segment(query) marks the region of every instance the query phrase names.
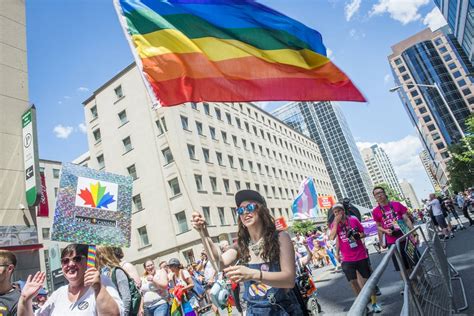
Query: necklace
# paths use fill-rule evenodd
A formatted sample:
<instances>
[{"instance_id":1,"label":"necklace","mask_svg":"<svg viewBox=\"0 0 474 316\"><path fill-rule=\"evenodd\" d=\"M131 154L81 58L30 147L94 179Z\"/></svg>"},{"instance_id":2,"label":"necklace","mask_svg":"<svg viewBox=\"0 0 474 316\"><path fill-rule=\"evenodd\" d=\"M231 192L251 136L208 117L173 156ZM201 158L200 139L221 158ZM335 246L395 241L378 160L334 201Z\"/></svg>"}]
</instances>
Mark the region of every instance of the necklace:
<instances>
[{"instance_id":1,"label":"necklace","mask_svg":"<svg viewBox=\"0 0 474 316\"><path fill-rule=\"evenodd\" d=\"M263 237L256 242L254 242L250 240L249 245L250 250L252 251L255 256L260 257L260 256L263 251Z\"/></svg>"}]
</instances>

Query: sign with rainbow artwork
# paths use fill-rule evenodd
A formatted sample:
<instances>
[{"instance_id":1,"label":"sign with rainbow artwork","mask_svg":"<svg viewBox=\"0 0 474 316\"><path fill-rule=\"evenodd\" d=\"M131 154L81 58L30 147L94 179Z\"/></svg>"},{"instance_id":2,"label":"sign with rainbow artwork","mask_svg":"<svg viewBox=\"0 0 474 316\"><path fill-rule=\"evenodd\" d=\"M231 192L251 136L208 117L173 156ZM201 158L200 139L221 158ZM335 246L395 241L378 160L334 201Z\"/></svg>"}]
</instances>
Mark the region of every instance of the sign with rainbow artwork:
<instances>
[{"instance_id":1,"label":"sign with rainbow artwork","mask_svg":"<svg viewBox=\"0 0 474 316\"><path fill-rule=\"evenodd\" d=\"M69 163L63 163L59 188L54 217L51 239L57 241L96 245L105 245L121 247L129 247L130 243L131 229L132 195L132 177L124 176L95 170Z\"/></svg>"}]
</instances>

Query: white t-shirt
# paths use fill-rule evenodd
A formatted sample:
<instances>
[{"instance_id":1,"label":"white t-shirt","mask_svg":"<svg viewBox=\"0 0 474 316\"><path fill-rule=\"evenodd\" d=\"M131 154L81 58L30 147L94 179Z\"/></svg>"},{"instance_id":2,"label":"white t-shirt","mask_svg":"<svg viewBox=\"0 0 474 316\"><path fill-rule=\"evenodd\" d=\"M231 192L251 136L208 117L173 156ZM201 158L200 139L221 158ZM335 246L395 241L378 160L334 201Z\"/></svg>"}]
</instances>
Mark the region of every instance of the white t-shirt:
<instances>
[{"instance_id":1,"label":"white t-shirt","mask_svg":"<svg viewBox=\"0 0 474 316\"><path fill-rule=\"evenodd\" d=\"M438 199L435 199L429 202L430 207L431 205L433 215L436 216L443 215L440 203Z\"/></svg>"},{"instance_id":2,"label":"white t-shirt","mask_svg":"<svg viewBox=\"0 0 474 316\"><path fill-rule=\"evenodd\" d=\"M98 314L96 308L96 301L94 291L91 287L74 303L69 300L68 295L68 285L64 285L58 289L51 295L46 302L39 310L35 311L35 316L66 316L64 315L73 316L97 316ZM120 315L124 316L124 307L119 295L110 278L101 275L101 282L103 286L105 286L108 293L118 305L120 311Z\"/></svg>"},{"instance_id":3,"label":"white t-shirt","mask_svg":"<svg viewBox=\"0 0 474 316\"><path fill-rule=\"evenodd\" d=\"M207 261L207 262L204 268L204 278L206 282L209 282L214 277L216 273L210 261Z\"/></svg>"}]
</instances>

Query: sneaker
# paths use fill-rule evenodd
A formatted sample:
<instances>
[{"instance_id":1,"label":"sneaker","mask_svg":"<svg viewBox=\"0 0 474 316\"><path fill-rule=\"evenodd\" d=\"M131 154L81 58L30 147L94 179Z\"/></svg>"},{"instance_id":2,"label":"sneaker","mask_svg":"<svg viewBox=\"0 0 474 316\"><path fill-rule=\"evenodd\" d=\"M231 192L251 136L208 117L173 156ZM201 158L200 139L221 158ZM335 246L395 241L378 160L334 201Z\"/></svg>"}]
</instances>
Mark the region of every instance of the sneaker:
<instances>
[{"instance_id":1,"label":"sneaker","mask_svg":"<svg viewBox=\"0 0 474 316\"><path fill-rule=\"evenodd\" d=\"M375 295L377 296L381 296L382 294L378 286L376 286L375 289Z\"/></svg>"},{"instance_id":2,"label":"sneaker","mask_svg":"<svg viewBox=\"0 0 474 316\"><path fill-rule=\"evenodd\" d=\"M375 304L372 304L372 309L373 313L381 313L383 310L380 305L379 306L376 302Z\"/></svg>"}]
</instances>

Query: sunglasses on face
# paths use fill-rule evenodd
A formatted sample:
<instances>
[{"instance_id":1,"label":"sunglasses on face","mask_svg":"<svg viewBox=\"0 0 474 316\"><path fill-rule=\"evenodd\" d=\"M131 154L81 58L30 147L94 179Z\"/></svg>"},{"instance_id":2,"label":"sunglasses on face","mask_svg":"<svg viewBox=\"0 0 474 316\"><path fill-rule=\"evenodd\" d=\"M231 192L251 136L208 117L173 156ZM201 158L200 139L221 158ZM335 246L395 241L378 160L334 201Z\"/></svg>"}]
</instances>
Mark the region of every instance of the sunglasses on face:
<instances>
[{"instance_id":1,"label":"sunglasses on face","mask_svg":"<svg viewBox=\"0 0 474 316\"><path fill-rule=\"evenodd\" d=\"M71 260L75 263L80 263L82 260L84 256L75 256L71 258L66 257L68 258L62 258L61 260L61 264L63 265L67 265L69 264Z\"/></svg>"},{"instance_id":2,"label":"sunglasses on face","mask_svg":"<svg viewBox=\"0 0 474 316\"><path fill-rule=\"evenodd\" d=\"M241 215L246 211L250 213L252 213L257 209L257 205L253 203L250 203L244 207L240 207L236 209L237 214L240 215Z\"/></svg>"}]
</instances>

